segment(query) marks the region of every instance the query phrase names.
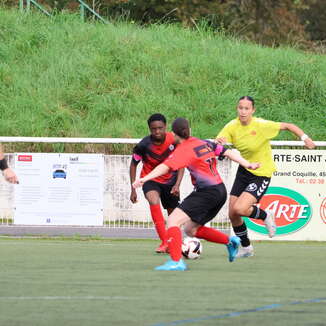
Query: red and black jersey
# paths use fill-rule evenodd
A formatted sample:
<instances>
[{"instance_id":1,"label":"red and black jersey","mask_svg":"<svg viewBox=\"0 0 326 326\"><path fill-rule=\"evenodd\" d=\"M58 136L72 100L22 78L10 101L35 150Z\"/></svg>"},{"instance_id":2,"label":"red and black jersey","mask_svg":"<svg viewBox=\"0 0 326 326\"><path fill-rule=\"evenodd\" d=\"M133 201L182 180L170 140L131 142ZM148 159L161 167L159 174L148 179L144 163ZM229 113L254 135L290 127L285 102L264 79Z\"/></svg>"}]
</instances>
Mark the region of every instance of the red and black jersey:
<instances>
[{"instance_id":1,"label":"red and black jersey","mask_svg":"<svg viewBox=\"0 0 326 326\"><path fill-rule=\"evenodd\" d=\"M153 170L156 166L164 162L176 148L176 145L173 134L171 132L167 132L164 142L161 144L157 145L153 143L151 136L146 136L134 147L132 159L135 164L137 164L142 160L143 166L141 173L141 177L143 177ZM170 172L154 179L153 180L160 183L173 185L176 181L176 172Z\"/></svg>"},{"instance_id":2,"label":"red and black jersey","mask_svg":"<svg viewBox=\"0 0 326 326\"><path fill-rule=\"evenodd\" d=\"M182 142L163 164L167 165L172 170L176 170L187 167L191 175L193 184L197 188L201 188L219 184L223 182L216 168L217 163L216 156L220 156L222 157L227 148L207 140L203 140L193 137L191 137Z\"/></svg>"}]
</instances>

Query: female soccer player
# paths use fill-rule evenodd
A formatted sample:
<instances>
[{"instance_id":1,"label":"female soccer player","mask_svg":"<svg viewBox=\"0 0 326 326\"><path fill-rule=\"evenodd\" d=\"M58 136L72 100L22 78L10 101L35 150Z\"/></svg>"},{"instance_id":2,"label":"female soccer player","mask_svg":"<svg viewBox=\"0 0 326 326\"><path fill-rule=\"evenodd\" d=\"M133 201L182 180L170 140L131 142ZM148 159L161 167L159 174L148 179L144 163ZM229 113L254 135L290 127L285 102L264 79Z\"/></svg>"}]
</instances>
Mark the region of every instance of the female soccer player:
<instances>
[{"instance_id":1,"label":"female soccer player","mask_svg":"<svg viewBox=\"0 0 326 326\"><path fill-rule=\"evenodd\" d=\"M174 150L176 145L172 132L166 132L166 118L161 114L157 113L150 116L147 122L150 131L150 135L143 138L138 145L134 147L132 159L130 166L130 177L131 185L135 181L137 166L140 161L144 164L140 176L144 176L165 160ZM183 169L175 173L168 173L153 180L146 182L143 186L143 190L145 197L149 203L152 219L157 232L162 243L154 250L158 253L166 253L168 247L166 241L166 231L165 220L161 210L160 201L162 202L162 205L167 211L169 215L179 203L179 187L184 173ZM132 203L137 203L137 193L132 186L131 191L130 199Z\"/></svg>"},{"instance_id":2,"label":"female soccer player","mask_svg":"<svg viewBox=\"0 0 326 326\"><path fill-rule=\"evenodd\" d=\"M315 145L309 136L306 135L300 128L293 124L289 123L269 121L254 117L255 110L254 99L249 96L244 96L239 99L237 107L238 117L227 124L216 137L216 143L223 144L230 142L240 152L243 157L250 161L258 161L262 164L257 170L251 171L241 166L239 166L233 186L231 190L229 204L229 216L235 233L241 240L241 245L237 257L246 257L253 256L254 252L253 248L248 237L247 228L242 216L263 220L268 231L270 237L273 237L276 231L276 226L273 213L255 206L264 195L269 185L272 174L276 169L273 161L270 142L271 139L277 136L280 130L288 130L300 138L305 144L306 148L313 149Z\"/></svg>"},{"instance_id":3,"label":"female soccer player","mask_svg":"<svg viewBox=\"0 0 326 326\"><path fill-rule=\"evenodd\" d=\"M161 266L156 267L156 270L173 271L179 270L183 271L188 268L181 258L182 235L180 227L184 224L184 230L187 235L197 237L209 241L226 245L229 253L229 261L232 262L236 256L240 240L237 236L230 237L219 231L209 227L204 226L207 222L214 218L226 201L226 189L216 168L216 156L226 156L249 169L256 169L260 165L257 163L250 163L235 152L220 145L190 136L190 130L188 121L183 118L177 118L172 125L172 129L175 139L178 144L177 148L166 160L147 175L135 181L132 185L136 188L141 186L147 181L172 171L187 167L190 172L195 189L171 214L168 218L168 228L167 232L168 246L171 259Z\"/></svg>"}]
</instances>

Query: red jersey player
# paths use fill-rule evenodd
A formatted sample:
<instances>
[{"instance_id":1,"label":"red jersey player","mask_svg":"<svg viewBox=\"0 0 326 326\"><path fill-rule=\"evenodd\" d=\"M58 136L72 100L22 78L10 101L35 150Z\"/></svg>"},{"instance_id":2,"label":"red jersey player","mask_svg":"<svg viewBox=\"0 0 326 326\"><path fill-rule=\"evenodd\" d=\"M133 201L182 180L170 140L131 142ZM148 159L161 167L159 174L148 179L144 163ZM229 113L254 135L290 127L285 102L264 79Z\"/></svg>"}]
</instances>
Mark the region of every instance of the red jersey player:
<instances>
[{"instance_id":1,"label":"red jersey player","mask_svg":"<svg viewBox=\"0 0 326 326\"><path fill-rule=\"evenodd\" d=\"M235 152L220 145L217 145L212 142L203 140L190 136L190 129L188 121L183 118L178 118L172 123L172 128L176 141L178 145L175 151L161 164L148 174L135 181L133 185L136 188L141 186L150 180L171 171L187 167L191 175L195 189L171 214L168 219L168 227L167 234L169 251L171 258L164 264L155 268L156 270L175 271L183 271L188 268L181 258L182 233L180 228L183 224L185 233L189 236L204 239L211 242L225 244L227 247L230 263L235 259L238 249L241 240L236 236L231 237L215 229L205 226L206 223L215 217L226 201L226 188L216 168L216 156L227 157L249 169L255 170L259 167L259 163L250 163Z\"/></svg>"},{"instance_id":2,"label":"red jersey player","mask_svg":"<svg viewBox=\"0 0 326 326\"><path fill-rule=\"evenodd\" d=\"M137 164L142 160L143 166L141 173L141 178L151 172L154 168L165 160L174 150L176 146L174 135L170 132L166 132L166 118L161 114L156 113L150 116L147 122L150 130L150 135L143 138L140 142L134 149L130 166L130 178L131 184L135 181L136 175ZM166 232L165 221L161 210L160 201L169 214L179 205L179 187L183 176L184 168L177 172L169 171L165 174L152 179L143 184L143 190L145 197L149 203L152 219L161 242L155 252L162 253L167 252ZM137 202L137 193L132 186L130 198L133 204Z\"/></svg>"}]
</instances>

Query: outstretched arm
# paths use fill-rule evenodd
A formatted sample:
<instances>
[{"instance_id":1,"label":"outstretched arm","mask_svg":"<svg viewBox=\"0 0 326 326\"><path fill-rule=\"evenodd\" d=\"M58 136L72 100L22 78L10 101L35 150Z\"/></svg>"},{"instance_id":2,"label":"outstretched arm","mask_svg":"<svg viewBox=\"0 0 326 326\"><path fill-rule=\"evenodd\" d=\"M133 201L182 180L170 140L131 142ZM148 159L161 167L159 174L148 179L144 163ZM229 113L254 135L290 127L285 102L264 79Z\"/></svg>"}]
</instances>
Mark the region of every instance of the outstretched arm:
<instances>
[{"instance_id":1,"label":"outstretched arm","mask_svg":"<svg viewBox=\"0 0 326 326\"><path fill-rule=\"evenodd\" d=\"M142 186L146 181L150 180L165 174L168 172L169 172L170 168L166 165L163 163L160 164L148 174L145 177L137 179L133 184L132 183L133 188L138 188Z\"/></svg>"},{"instance_id":2,"label":"outstretched arm","mask_svg":"<svg viewBox=\"0 0 326 326\"><path fill-rule=\"evenodd\" d=\"M216 138L215 138L214 142L217 144L221 145L225 145L227 143L227 139L224 137L218 137Z\"/></svg>"},{"instance_id":3,"label":"outstretched arm","mask_svg":"<svg viewBox=\"0 0 326 326\"><path fill-rule=\"evenodd\" d=\"M260 167L260 163L251 163L245 159L237 152L233 150L229 149L227 149L224 153L224 155L233 161L238 163L244 167L248 169L255 170L259 168Z\"/></svg>"},{"instance_id":4,"label":"outstretched arm","mask_svg":"<svg viewBox=\"0 0 326 326\"><path fill-rule=\"evenodd\" d=\"M311 138L304 133L304 131L294 124L281 122L280 130L287 130L291 132L298 137L303 141L304 141L305 145L308 149L312 149L316 147L314 143Z\"/></svg>"}]
</instances>

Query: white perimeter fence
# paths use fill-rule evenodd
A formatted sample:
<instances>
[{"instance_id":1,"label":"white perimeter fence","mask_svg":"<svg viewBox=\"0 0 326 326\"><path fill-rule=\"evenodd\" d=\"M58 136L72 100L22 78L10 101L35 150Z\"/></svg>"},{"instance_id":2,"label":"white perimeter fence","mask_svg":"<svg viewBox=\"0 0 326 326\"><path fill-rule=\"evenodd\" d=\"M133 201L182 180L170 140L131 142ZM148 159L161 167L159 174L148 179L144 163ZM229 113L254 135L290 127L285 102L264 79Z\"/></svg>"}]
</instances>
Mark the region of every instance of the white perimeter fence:
<instances>
[{"instance_id":1,"label":"white perimeter fence","mask_svg":"<svg viewBox=\"0 0 326 326\"><path fill-rule=\"evenodd\" d=\"M104 227L113 228L152 229L153 227L147 203L141 190L138 190L139 203L133 205L129 199L130 193L129 170L131 155L105 155L104 173L105 177L104 190ZM35 137L0 137L0 143L54 143L87 144L137 144L141 139L105 138L69 138ZM13 201L14 193L13 186L3 181L3 177L1 175L0 188L0 224L5 225L9 225L14 224L14 199ZM234 177L234 167L233 169L230 160L226 159L222 161L218 161L218 169L224 182L229 191ZM229 232L230 226L228 216L227 203L212 222L212 226L216 227ZM276 148L290 148L303 149L303 142L299 141L271 141L272 146ZM189 174L186 173L182 182L181 189L181 199L192 191L192 187ZM14 168L14 154L7 154L9 157L9 165ZM319 149L326 149L326 142L315 142ZM139 165L138 172L142 169Z\"/></svg>"}]
</instances>

